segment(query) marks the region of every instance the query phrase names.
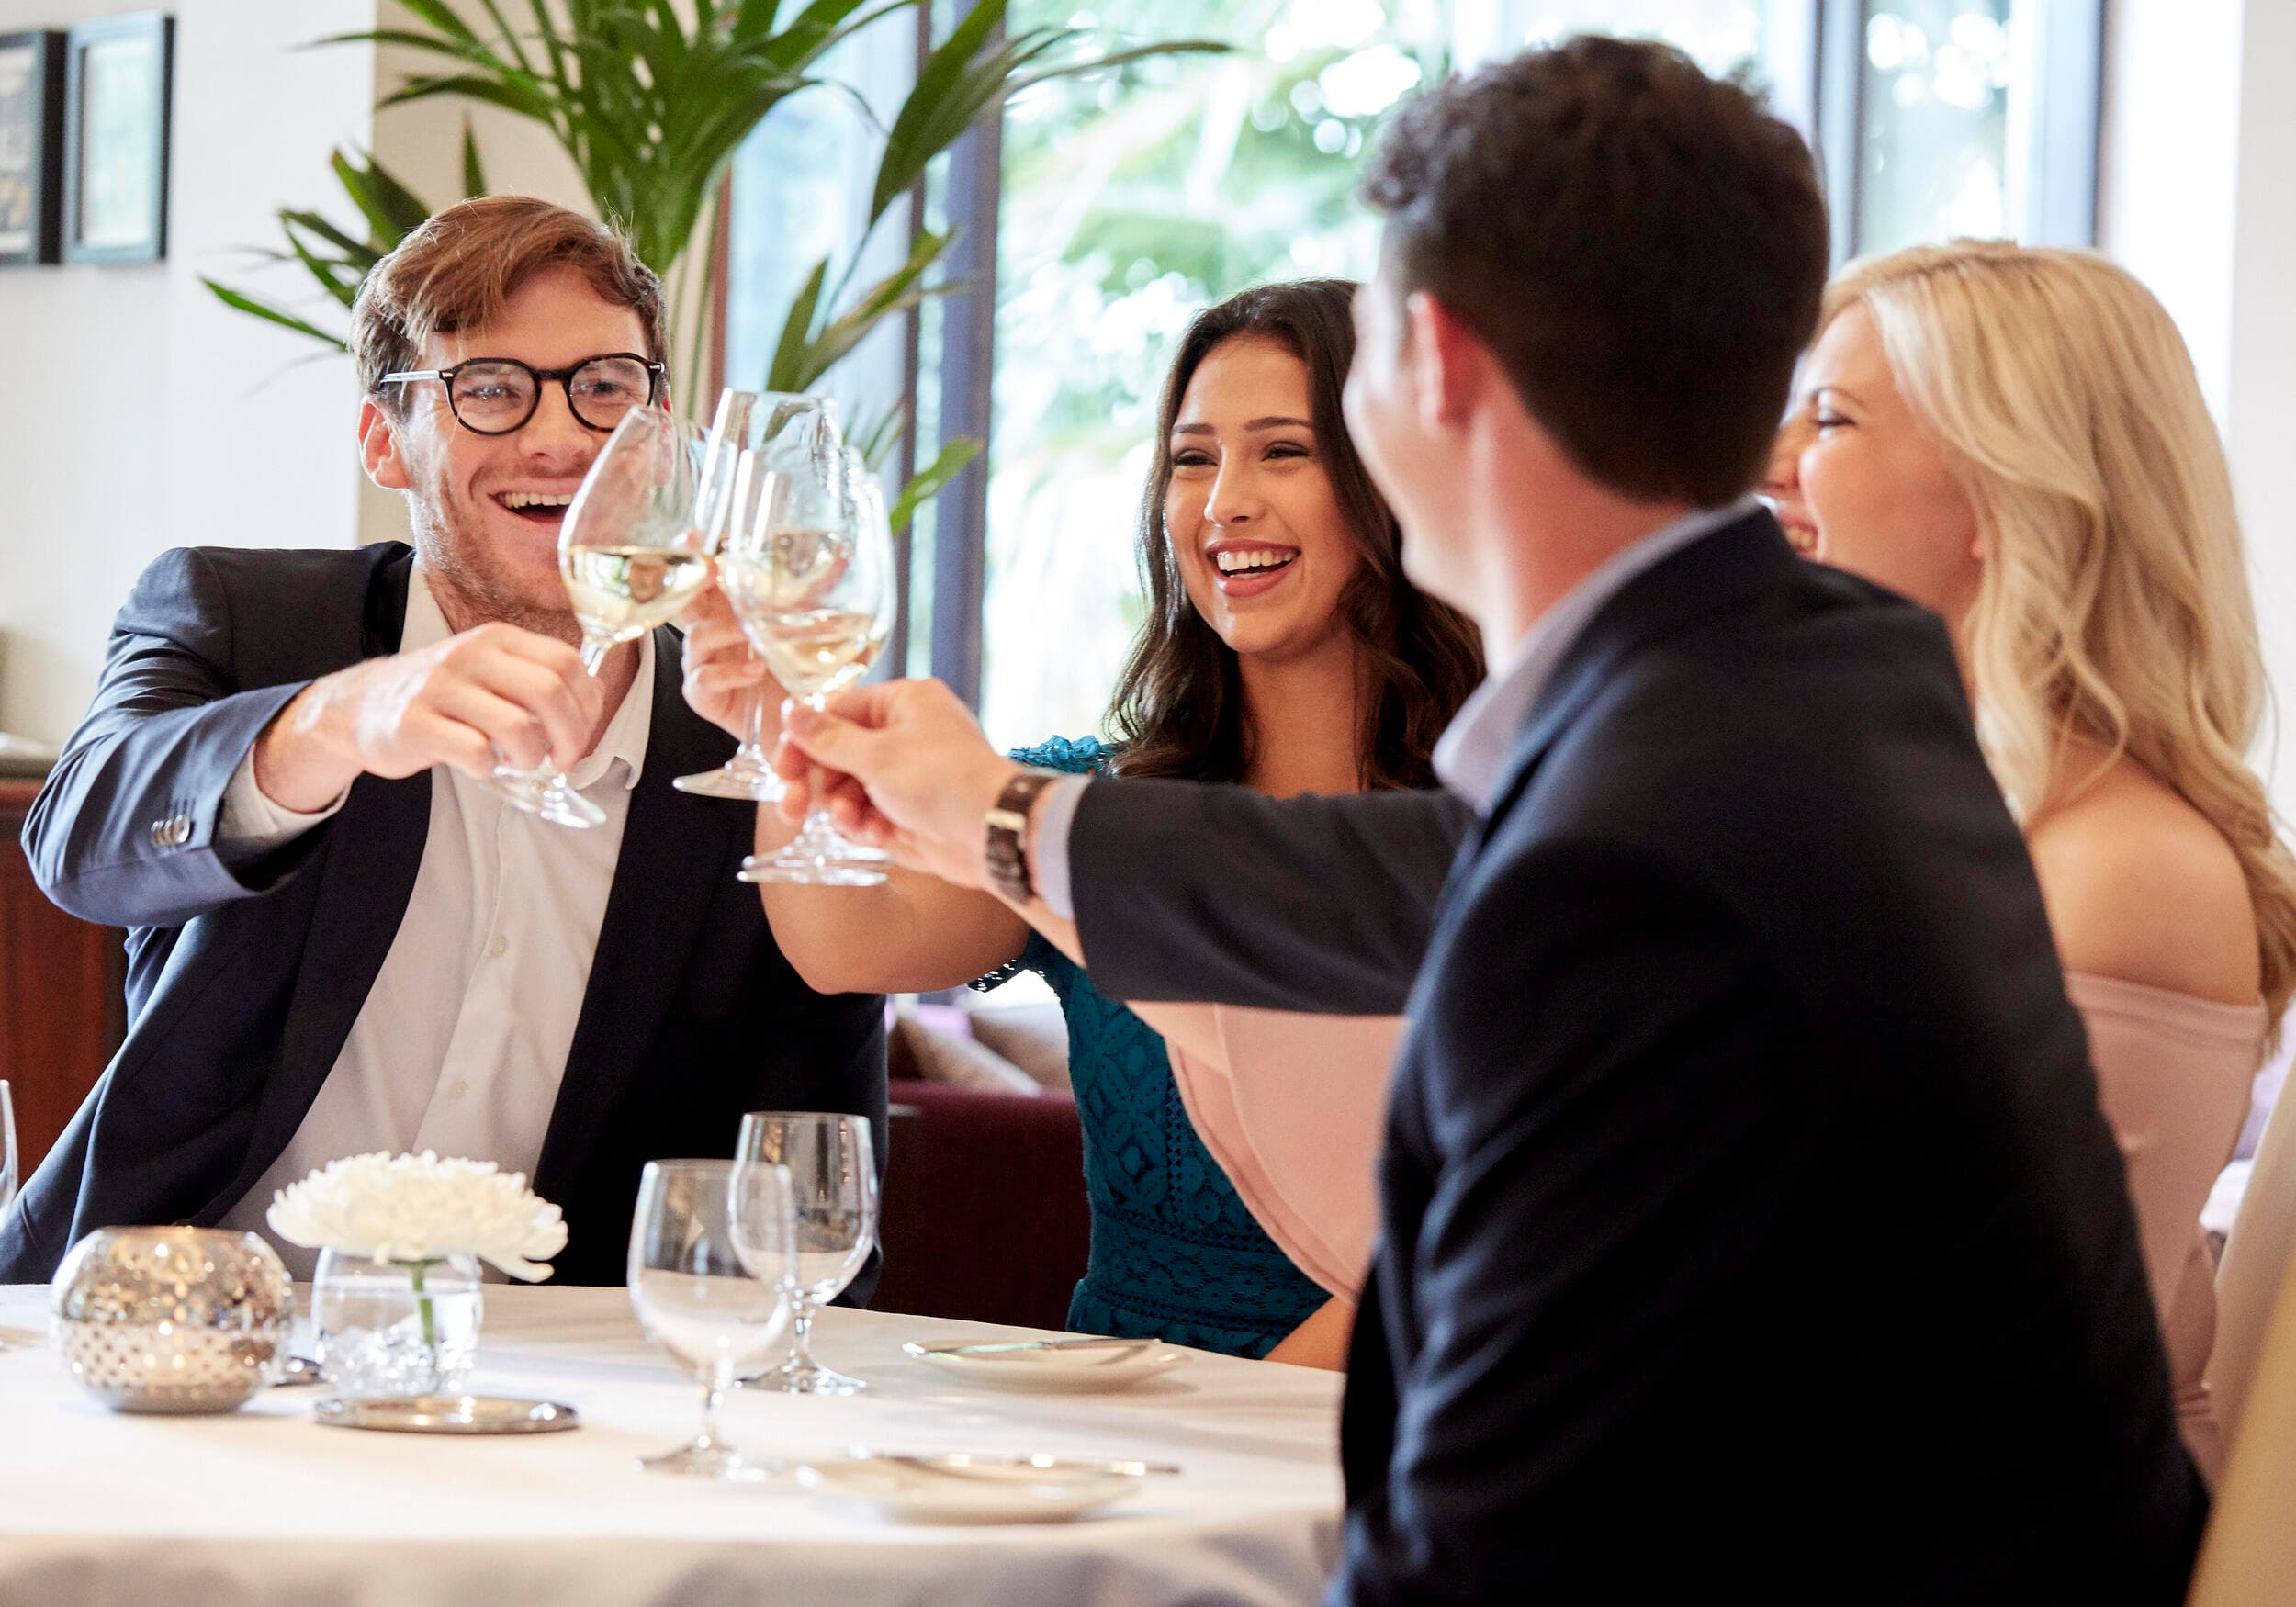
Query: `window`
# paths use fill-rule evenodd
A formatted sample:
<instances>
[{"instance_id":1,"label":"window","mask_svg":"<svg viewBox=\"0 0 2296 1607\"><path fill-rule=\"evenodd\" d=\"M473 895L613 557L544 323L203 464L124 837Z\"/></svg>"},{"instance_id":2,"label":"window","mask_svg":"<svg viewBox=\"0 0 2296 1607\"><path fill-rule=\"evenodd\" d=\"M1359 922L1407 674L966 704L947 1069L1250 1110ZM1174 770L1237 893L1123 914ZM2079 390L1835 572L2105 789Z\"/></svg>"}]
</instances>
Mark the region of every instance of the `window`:
<instances>
[{"instance_id":1,"label":"window","mask_svg":"<svg viewBox=\"0 0 2296 1607\"><path fill-rule=\"evenodd\" d=\"M940 674L979 704L990 737L1010 747L1096 730L1141 613L1133 546L1161 381L1176 339L1195 310L1255 281L1316 275L1362 276L1372 268L1378 224L1354 198L1362 156L1401 98L1457 65L1587 29L1666 38L1711 70L1747 73L1821 152L1840 259L1964 232L2081 243L2092 238L2101 0L1012 0L1010 27L1095 27L1129 42L1201 36L1232 41L1232 55L1154 58L1100 76L1043 84L1014 99L997 129L968 137L929 186L926 222L958 229L970 292L929 304L906 336L838 383L886 405L907 390L928 444L958 433L988 435L987 468L955 486L912 536L906 669ZM763 127L737 174L728 374L758 366L793 279L842 225L839 198L867 179L838 155L850 108L798 96ZM915 21L898 17L878 30L866 83L886 117L915 69ZM945 31L955 6L940 0L935 21Z\"/></svg>"}]
</instances>

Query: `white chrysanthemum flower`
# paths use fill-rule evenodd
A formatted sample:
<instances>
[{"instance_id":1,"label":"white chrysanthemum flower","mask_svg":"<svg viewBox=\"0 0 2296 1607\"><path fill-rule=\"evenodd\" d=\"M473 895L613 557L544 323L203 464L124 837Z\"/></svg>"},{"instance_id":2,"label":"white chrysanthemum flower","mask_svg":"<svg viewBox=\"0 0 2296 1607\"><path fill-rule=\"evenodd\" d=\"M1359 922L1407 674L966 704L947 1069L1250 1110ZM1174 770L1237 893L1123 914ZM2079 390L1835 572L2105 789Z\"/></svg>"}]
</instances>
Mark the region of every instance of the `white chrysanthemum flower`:
<instances>
[{"instance_id":1,"label":"white chrysanthemum flower","mask_svg":"<svg viewBox=\"0 0 2296 1607\"><path fill-rule=\"evenodd\" d=\"M426 1262L462 1253L476 1255L512 1277L534 1282L549 1277L552 1268L539 1264L563 1248L568 1237L558 1207L536 1197L521 1174L501 1174L494 1163L437 1156L429 1151L418 1156L378 1152L339 1159L276 1194L266 1216L272 1230L296 1244L398 1263Z\"/></svg>"}]
</instances>

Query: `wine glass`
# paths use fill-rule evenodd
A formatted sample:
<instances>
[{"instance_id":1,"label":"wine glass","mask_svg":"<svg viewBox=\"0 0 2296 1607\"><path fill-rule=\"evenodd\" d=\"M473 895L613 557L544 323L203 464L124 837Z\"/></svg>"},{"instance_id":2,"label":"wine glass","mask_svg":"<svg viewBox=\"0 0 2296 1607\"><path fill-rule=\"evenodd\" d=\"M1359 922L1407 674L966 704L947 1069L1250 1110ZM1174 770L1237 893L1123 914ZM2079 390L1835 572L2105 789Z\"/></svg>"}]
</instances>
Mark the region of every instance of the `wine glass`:
<instances>
[{"instance_id":1,"label":"wine glass","mask_svg":"<svg viewBox=\"0 0 2296 1607\"><path fill-rule=\"evenodd\" d=\"M624 416L591 465L561 522L559 548L561 576L582 633L581 663L593 677L610 651L674 617L708 582L709 562L695 530L697 466L703 440L699 430L660 408L635 407ZM500 767L493 783L515 803L557 824L584 827L603 822L603 811L574 790L563 771L547 765L532 772Z\"/></svg>"},{"instance_id":2,"label":"wine glass","mask_svg":"<svg viewBox=\"0 0 2296 1607\"><path fill-rule=\"evenodd\" d=\"M729 531L755 515L765 483L760 477L751 488L737 484L738 464L753 454L766 468L795 470L842 447L834 405L826 398L777 392L760 393L728 388L723 391L705 449L696 526L704 534L705 549L714 556L723 549ZM673 785L685 792L725 799L773 802L783 790L761 740L768 694L759 686L746 695L743 735L735 754L719 769L674 778Z\"/></svg>"},{"instance_id":3,"label":"wine glass","mask_svg":"<svg viewBox=\"0 0 2296 1607\"><path fill-rule=\"evenodd\" d=\"M811 1323L818 1309L840 1293L866 1263L876 1238L878 1186L868 1118L838 1113L768 1111L744 1116L737 1152L743 1164L771 1163L786 1169L792 1180L795 1238L792 1306L793 1354L771 1377L789 1393L840 1395L864 1390L866 1383L820 1365L810 1354Z\"/></svg>"},{"instance_id":4,"label":"wine glass","mask_svg":"<svg viewBox=\"0 0 2296 1607\"><path fill-rule=\"evenodd\" d=\"M748 530L732 530L718 561L721 581L747 637L783 687L818 711L830 693L864 677L890 633L895 605L892 534L882 492L858 452L847 447L797 469L773 471L765 513ZM776 853L746 858L738 876L745 882L869 887L884 882L887 856L843 838L817 799L798 835Z\"/></svg>"},{"instance_id":5,"label":"wine glass","mask_svg":"<svg viewBox=\"0 0 2296 1607\"><path fill-rule=\"evenodd\" d=\"M721 1439L715 1419L724 1392L743 1377L758 1375L789 1328L794 1234L788 1173L776 1165L723 1161L657 1161L644 1167L626 1265L629 1298L644 1332L703 1386L702 1419L696 1436L683 1447L638 1460L643 1469L727 1480L755 1480L782 1464L745 1456ZM752 1264L773 1276L752 1275Z\"/></svg>"}]
</instances>

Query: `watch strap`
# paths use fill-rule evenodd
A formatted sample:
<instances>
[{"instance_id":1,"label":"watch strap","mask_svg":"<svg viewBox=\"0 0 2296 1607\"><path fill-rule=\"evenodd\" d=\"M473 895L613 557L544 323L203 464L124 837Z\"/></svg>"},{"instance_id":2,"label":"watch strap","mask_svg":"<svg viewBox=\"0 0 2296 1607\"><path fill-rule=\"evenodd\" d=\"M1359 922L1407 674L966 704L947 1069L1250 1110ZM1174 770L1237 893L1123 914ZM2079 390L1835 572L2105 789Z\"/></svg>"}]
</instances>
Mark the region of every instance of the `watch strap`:
<instances>
[{"instance_id":1,"label":"watch strap","mask_svg":"<svg viewBox=\"0 0 2296 1607\"><path fill-rule=\"evenodd\" d=\"M1027 852L1028 824L1032 803L1044 788L1062 777L1059 771L1030 769L1020 771L1008 781L985 816L985 860L990 880L999 893L1017 904L1026 904L1035 895Z\"/></svg>"}]
</instances>

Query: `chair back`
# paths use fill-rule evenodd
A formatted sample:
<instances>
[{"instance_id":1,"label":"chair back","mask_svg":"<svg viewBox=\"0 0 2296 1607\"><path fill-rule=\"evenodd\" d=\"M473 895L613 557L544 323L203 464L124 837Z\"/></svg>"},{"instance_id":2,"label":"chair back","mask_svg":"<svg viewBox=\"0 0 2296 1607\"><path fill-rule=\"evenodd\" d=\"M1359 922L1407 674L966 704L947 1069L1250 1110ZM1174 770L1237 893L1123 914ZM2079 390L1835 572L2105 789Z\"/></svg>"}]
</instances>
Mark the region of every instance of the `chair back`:
<instances>
[{"instance_id":1,"label":"chair back","mask_svg":"<svg viewBox=\"0 0 2296 1607\"><path fill-rule=\"evenodd\" d=\"M2215 1416L2227 1444L2235 1437L2292 1256L2296 1256L2296 1094L2278 1100L2264 1129L2217 1275L2215 1335L2207 1376Z\"/></svg>"},{"instance_id":2,"label":"chair back","mask_svg":"<svg viewBox=\"0 0 2296 1607\"><path fill-rule=\"evenodd\" d=\"M2232 1435L2230 1454L2204 1541L2187 1607L2281 1607L2296 1599L2296 1280L2284 1262L2278 1296L2252 1375L2245 1382L2245 1407Z\"/></svg>"}]
</instances>

